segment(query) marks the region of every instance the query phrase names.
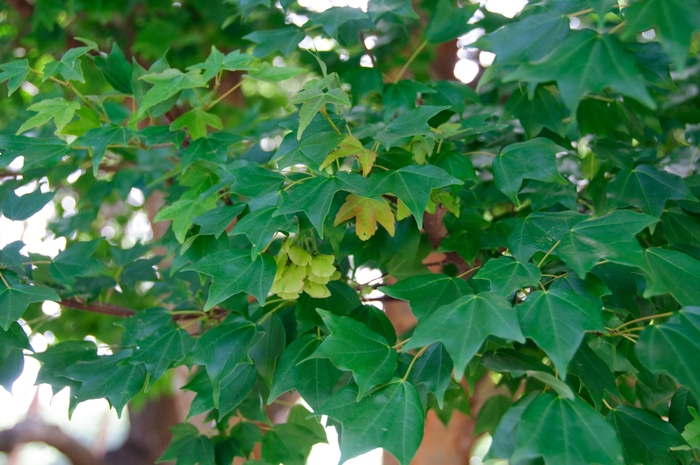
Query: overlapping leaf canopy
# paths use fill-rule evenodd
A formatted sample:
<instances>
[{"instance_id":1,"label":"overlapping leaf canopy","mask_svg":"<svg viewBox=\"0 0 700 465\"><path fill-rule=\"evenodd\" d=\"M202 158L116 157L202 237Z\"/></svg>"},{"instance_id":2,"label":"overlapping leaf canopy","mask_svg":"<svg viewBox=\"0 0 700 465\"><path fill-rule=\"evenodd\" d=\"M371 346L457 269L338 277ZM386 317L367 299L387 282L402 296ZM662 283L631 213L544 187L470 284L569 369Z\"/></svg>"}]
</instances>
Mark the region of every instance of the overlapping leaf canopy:
<instances>
[{"instance_id":1,"label":"overlapping leaf canopy","mask_svg":"<svg viewBox=\"0 0 700 465\"><path fill-rule=\"evenodd\" d=\"M184 388L196 393L189 415L204 414L217 425L210 436L187 424L179 425L162 459L184 464L229 464L235 454L249 458L256 442L262 443L258 463L304 464L312 445L325 439L317 420L324 414L339 431L343 461L380 446L407 465L420 446L426 410L433 408L445 423L455 410L469 411L468 391L484 376L503 387L478 414L477 431L493 433L489 456L517 463L580 464L692 463L698 452L696 405L700 396L700 187L699 160L700 4L699 0L533 1L511 19L468 1L369 0L367 8L333 7L321 12L294 0L203 0L199 2L35 2L30 23L16 11L0 6L0 81L9 91L0 101L0 212L18 223L53 209L48 230L67 244L60 253L46 257L9 238L0 250L0 385L7 389L22 371L24 353L42 362L38 380L71 392L71 409L86 399L106 398L118 411L157 383L169 390L168 370L185 365L192 375ZM440 67L457 56L445 47L464 34L461 55L477 60L474 50L494 53L474 89L455 81ZM369 292L378 287L385 300L407 300L418 323L408 334L398 334ZM294 406L287 423L273 426L263 406L294 389L315 412ZM51 330L56 340L44 353L31 354L26 332ZM361 282L365 268L380 269L383 281ZM40 310L44 301L60 302L61 314L47 315ZM113 348L105 354L83 339L89 334Z\"/></svg>"}]
</instances>

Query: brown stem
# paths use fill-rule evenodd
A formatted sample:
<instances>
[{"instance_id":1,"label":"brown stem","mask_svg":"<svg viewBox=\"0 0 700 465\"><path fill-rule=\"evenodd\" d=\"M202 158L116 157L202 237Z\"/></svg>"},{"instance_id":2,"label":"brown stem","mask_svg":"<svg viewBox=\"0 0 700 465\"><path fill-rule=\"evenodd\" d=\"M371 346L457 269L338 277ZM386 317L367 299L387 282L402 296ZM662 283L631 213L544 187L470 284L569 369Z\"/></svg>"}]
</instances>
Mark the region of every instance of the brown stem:
<instances>
[{"instance_id":1,"label":"brown stem","mask_svg":"<svg viewBox=\"0 0 700 465\"><path fill-rule=\"evenodd\" d=\"M436 249L439 247L442 241L449 233L444 224L444 217L448 210L440 204L436 209L435 213L425 213L423 220L423 228L431 245ZM459 273L464 279L468 279L470 273L469 272L472 268L457 252L451 251L449 252L444 252L445 256L444 262L454 264L457 268Z\"/></svg>"},{"instance_id":2,"label":"brown stem","mask_svg":"<svg viewBox=\"0 0 700 465\"><path fill-rule=\"evenodd\" d=\"M84 303L74 298L67 298L58 303L62 306L73 309L121 317L130 317L138 312L135 310L110 304L88 303ZM204 311L199 315L194 313L178 314L176 313L172 315L172 319L176 321L189 320L204 315ZM228 311L220 308L215 308L212 310L214 318L219 318L228 314Z\"/></svg>"}]
</instances>

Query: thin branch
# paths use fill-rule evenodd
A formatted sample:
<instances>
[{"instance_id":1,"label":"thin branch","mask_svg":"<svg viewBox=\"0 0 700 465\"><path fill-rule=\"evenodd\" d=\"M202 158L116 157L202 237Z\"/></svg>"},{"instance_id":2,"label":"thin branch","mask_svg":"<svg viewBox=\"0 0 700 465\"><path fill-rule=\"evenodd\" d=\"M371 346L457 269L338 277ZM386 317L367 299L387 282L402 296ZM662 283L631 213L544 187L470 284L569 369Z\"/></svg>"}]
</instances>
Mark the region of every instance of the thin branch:
<instances>
[{"instance_id":1,"label":"thin branch","mask_svg":"<svg viewBox=\"0 0 700 465\"><path fill-rule=\"evenodd\" d=\"M375 59L368 47L366 45L365 41L365 37L362 31L360 29L359 34L360 40L366 52L366 53L370 58L372 65L373 68L376 68L376 64Z\"/></svg>"},{"instance_id":2,"label":"thin branch","mask_svg":"<svg viewBox=\"0 0 700 465\"><path fill-rule=\"evenodd\" d=\"M394 80L394 83L397 83L415 59L420 53L428 44L428 40L425 40L414 52L405 64L398 74Z\"/></svg>"}]
</instances>

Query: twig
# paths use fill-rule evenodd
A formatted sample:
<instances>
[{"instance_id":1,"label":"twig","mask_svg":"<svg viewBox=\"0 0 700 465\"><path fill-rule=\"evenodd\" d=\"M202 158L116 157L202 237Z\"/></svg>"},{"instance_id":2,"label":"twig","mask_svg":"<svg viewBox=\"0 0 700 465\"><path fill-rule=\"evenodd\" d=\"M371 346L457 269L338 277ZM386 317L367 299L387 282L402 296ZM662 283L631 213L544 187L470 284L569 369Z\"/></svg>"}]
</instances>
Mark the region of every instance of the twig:
<instances>
[{"instance_id":1,"label":"twig","mask_svg":"<svg viewBox=\"0 0 700 465\"><path fill-rule=\"evenodd\" d=\"M394 83L397 83L401 78L411 64L424 48L428 45L428 41L426 39L414 52L405 64L398 74L394 80Z\"/></svg>"}]
</instances>

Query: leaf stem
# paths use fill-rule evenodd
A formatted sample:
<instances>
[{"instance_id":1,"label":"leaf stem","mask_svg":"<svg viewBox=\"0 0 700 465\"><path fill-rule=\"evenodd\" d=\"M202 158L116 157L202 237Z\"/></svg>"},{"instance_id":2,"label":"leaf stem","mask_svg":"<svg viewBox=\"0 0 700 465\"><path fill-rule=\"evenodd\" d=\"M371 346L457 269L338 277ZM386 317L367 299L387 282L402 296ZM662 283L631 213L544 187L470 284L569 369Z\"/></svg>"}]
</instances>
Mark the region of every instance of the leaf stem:
<instances>
[{"instance_id":1,"label":"leaf stem","mask_svg":"<svg viewBox=\"0 0 700 465\"><path fill-rule=\"evenodd\" d=\"M540 261L537 266L540 268L544 262L548 257L559 245L561 241L562 240L558 240L549 250L545 255Z\"/></svg>"},{"instance_id":2,"label":"leaf stem","mask_svg":"<svg viewBox=\"0 0 700 465\"><path fill-rule=\"evenodd\" d=\"M403 75L422 50L428 45L428 40L425 40L414 52L397 75L394 80L395 85L400 79Z\"/></svg>"},{"instance_id":3,"label":"leaf stem","mask_svg":"<svg viewBox=\"0 0 700 465\"><path fill-rule=\"evenodd\" d=\"M625 26L626 22L627 21L622 21L622 22L610 29L607 33L608 34L612 34L621 28Z\"/></svg>"},{"instance_id":4,"label":"leaf stem","mask_svg":"<svg viewBox=\"0 0 700 465\"><path fill-rule=\"evenodd\" d=\"M620 331L619 330L624 327L638 322L655 319L660 318L662 318L674 315L675 312L666 312L668 313L657 314L638 318L625 323L613 329L616 331Z\"/></svg>"},{"instance_id":5,"label":"leaf stem","mask_svg":"<svg viewBox=\"0 0 700 465\"><path fill-rule=\"evenodd\" d=\"M202 106L202 108L206 108L206 104L203 99L199 93L196 88L192 88L192 89L196 96Z\"/></svg>"},{"instance_id":6,"label":"leaf stem","mask_svg":"<svg viewBox=\"0 0 700 465\"><path fill-rule=\"evenodd\" d=\"M320 110L320 111L323 116L331 126L336 133L336 134L341 135L342 135L342 133L339 129L333 122L329 116L326 109L325 105L323 105Z\"/></svg>"},{"instance_id":7,"label":"leaf stem","mask_svg":"<svg viewBox=\"0 0 700 465\"><path fill-rule=\"evenodd\" d=\"M473 151L469 152L466 152L465 155L476 155L480 154L481 155L485 155L493 157L495 157L498 155L489 152L483 151Z\"/></svg>"},{"instance_id":8,"label":"leaf stem","mask_svg":"<svg viewBox=\"0 0 700 465\"><path fill-rule=\"evenodd\" d=\"M293 301L284 300L277 306L264 315L258 320L257 324L259 325L261 324L275 312L279 310L287 305Z\"/></svg>"},{"instance_id":9,"label":"leaf stem","mask_svg":"<svg viewBox=\"0 0 700 465\"><path fill-rule=\"evenodd\" d=\"M588 8L568 15L570 17L574 17L589 13L593 12L593 10L592 8Z\"/></svg>"},{"instance_id":10,"label":"leaf stem","mask_svg":"<svg viewBox=\"0 0 700 465\"><path fill-rule=\"evenodd\" d=\"M0 271L0 278L4 284L9 290L10 288L9 284L6 280L2 273Z\"/></svg>"},{"instance_id":11,"label":"leaf stem","mask_svg":"<svg viewBox=\"0 0 700 465\"><path fill-rule=\"evenodd\" d=\"M247 79L242 79L239 83L235 85L223 94L213 102L211 104L205 105L205 109L208 110L212 108L237 89L243 85L243 83L247 81Z\"/></svg>"},{"instance_id":12,"label":"leaf stem","mask_svg":"<svg viewBox=\"0 0 700 465\"><path fill-rule=\"evenodd\" d=\"M415 355L410 364L403 378L401 380L406 381L409 375L416 360L422 356L428 348L430 346L425 346Z\"/></svg>"},{"instance_id":13,"label":"leaf stem","mask_svg":"<svg viewBox=\"0 0 700 465\"><path fill-rule=\"evenodd\" d=\"M481 266L476 266L478 267L473 267L466 271L456 276L456 278L461 278L466 275L477 270L481 268Z\"/></svg>"},{"instance_id":14,"label":"leaf stem","mask_svg":"<svg viewBox=\"0 0 700 465\"><path fill-rule=\"evenodd\" d=\"M400 347L401 347L408 342L411 338L410 337L402 341L397 342L392 348L396 349Z\"/></svg>"}]
</instances>

